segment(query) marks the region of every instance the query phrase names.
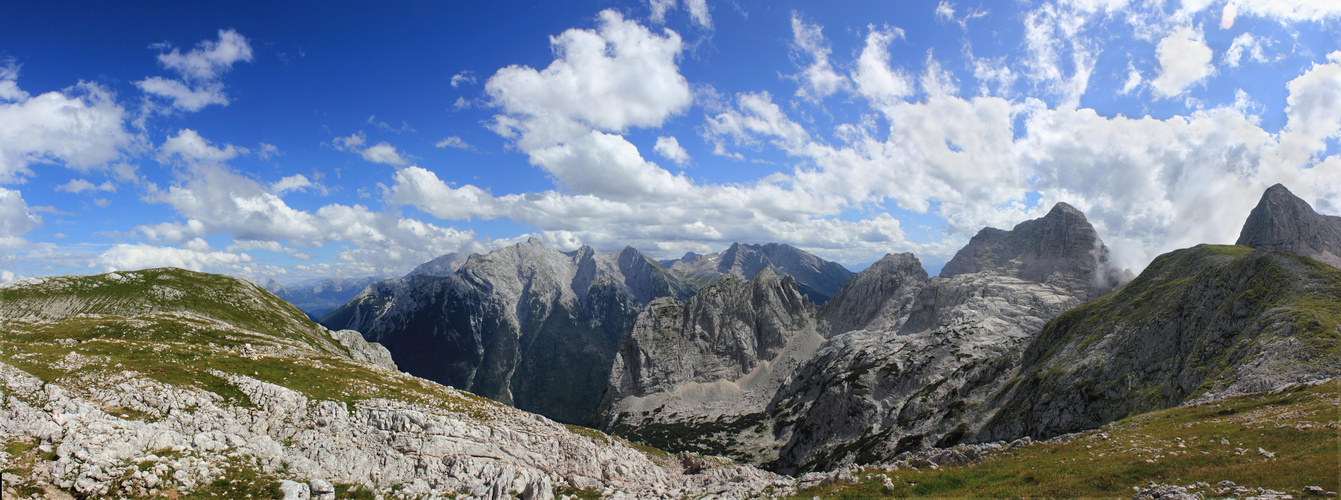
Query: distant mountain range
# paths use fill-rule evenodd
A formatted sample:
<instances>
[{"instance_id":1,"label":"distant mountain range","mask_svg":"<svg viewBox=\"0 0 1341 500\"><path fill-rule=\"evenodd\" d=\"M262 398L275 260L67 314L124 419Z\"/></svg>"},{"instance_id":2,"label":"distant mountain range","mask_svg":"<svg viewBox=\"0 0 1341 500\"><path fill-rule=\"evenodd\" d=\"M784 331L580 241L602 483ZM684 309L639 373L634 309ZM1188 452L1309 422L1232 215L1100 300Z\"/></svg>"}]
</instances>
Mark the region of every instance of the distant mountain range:
<instances>
[{"instance_id":1,"label":"distant mountain range","mask_svg":"<svg viewBox=\"0 0 1341 500\"><path fill-rule=\"evenodd\" d=\"M353 298L367 286L382 279L374 277L362 278L328 278L309 280L284 286L272 279L261 280L256 284L297 307L314 320L318 319Z\"/></svg>"}]
</instances>

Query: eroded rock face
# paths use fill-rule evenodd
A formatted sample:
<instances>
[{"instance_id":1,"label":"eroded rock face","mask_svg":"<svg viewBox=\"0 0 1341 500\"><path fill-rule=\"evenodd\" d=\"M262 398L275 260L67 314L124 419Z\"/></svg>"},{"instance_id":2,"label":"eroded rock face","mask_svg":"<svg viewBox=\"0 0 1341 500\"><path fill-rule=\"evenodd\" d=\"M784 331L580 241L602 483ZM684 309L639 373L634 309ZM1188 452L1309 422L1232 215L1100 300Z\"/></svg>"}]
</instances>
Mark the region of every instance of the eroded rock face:
<instances>
[{"instance_id":1,"label":"eroded rock face","mask_svg":"<svg viewBox=\"0 0 1341 500\"><path fill-rule=\"evenodd\" d=\"M698 434L711 434L702 424L738 419L761 412L779 386L823 341L816 308L801 294L794 279L765 268L748 281L729 273L685 303L666 298L657 300L643 313L617 353L600 414L601 426L637 440L656 442L655 435L671 426L698 426ZM704 451L720 451L705 444L715 439L712 435L693 436L703 441Z\"/></svg>"},{"instance_id":2,"label":"eroded rock face","mask_svg":"<svg viewBox=\"0 0 1341 500\"><path fill-rule=\"evenodd\" d=\"M1272 186L1265 192L1245 223L1236 244L1253 248L1285 252L1310 257L1341 269L1341 217L1319 214L1306 202L1296 196L1280 183Z\"/></svg>"}]
</instances>

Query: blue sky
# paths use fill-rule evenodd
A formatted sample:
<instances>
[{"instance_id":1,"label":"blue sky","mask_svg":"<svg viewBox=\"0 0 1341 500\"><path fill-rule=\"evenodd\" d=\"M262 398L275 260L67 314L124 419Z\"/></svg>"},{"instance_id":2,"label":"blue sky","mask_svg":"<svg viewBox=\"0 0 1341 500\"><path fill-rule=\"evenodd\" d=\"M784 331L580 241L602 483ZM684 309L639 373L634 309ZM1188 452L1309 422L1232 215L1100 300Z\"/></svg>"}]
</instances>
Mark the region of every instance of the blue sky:
<instances>
[{"instance_id":1,"label":"blue sky","mask_svg":"<svg viewBox=\"0 0 1341 500\"><path fill-rule=\"evenodd\" d=\"M991 2L746 2L654 0L627 2L427 2L372 6L342 2L301 5L273 2L29 3L11 6L0 22L0 280L169 265L286 282L325 276L396 276L440 254L481 252L533 236L563 251L587 244L606 252L632 245L659 259L719 250L733 242L787 242L858 270L889 252L914 251L933 272L983 226L1008 228L1065 200L1086 213L1121 264L1138 271L1159 253L1203 242L1230 243L1263 189L1280 181L1324 213L1341 213L1341 3L1315 0L1184 1L1093 0Z\"/></svg>"}]
</instances>

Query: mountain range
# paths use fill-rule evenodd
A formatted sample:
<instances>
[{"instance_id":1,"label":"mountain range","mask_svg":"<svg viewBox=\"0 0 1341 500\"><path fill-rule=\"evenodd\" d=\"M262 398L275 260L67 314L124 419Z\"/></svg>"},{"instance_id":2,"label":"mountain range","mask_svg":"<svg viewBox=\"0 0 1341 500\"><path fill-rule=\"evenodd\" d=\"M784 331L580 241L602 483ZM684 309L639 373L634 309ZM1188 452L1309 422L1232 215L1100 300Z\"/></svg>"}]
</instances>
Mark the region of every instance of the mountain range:
<instances>
[{"instance_id":1,"label":"mountain range","mask_svg":"<svg viewBox=\"0 0 1341 500\"><path fill-rule=\"evenodd\" d=\"M1238 245L1201 245L1160 255L1136 277L1111 265L1106 247L1083 214L1065 203L1008 230L984 228L932 278L912 253L890 254L858 274L786 245L735 245L720 253L656 262L633 248L603 254L589 247L563 253L532 240L482 255L441 257L400 279L375 281L315 325L302 311L258 286L228 277L168 269L21 280L0 286L0 427L6 496L58 495L147 497L170 491L199 497L380 495L551 498L560 495L677 498L684 496L1026 494L1061 496L1161 495L1204 487L1155 484L1216 472L1241 483L1286 484L1302 495L1338 489L1313 443L1335 434L1336 381L1341 369L1341 248L1337 222L1278 185L1267 190L1245 223ZM1093 471L1083 486L1062 486L1075 471ZM1219 481L1216 494L1247 494L1233 481ZM1058 486L1031 489L1047 468ZM589 422L612 435L574 425Z\"/></svg>"}]
</instances>

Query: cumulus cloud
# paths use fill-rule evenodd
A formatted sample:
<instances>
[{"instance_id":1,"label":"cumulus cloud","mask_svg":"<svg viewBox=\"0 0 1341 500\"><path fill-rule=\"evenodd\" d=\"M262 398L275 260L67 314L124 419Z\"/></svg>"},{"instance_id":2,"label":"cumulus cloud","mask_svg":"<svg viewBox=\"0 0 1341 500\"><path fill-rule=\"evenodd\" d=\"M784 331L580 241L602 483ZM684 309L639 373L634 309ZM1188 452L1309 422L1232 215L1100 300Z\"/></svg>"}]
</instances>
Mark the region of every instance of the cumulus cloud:
<instances>
[{"instance_id":1,"label":"cumulus cloud","mask_svg":"<svg viewBox=\"0 0 1341 500\"><path fill-rule=\"evenodd\" d=\"M367 161L375 163L380 163L392 165L406 165L408 162L401 153L397 151L395 147L384 141L377 144L361 150L359 154Z\"/></svg>"},{"instance_id":2,"label":"cumulus cloud","mask_svg":"<svg viewBox=\"0 0 1341 500\"><path fill-rule=\"evenodd\" d=\"M109 92L96 84L81 83L61 92L50 92L31 97L17 86L18 69L13 66L0 67L0 183L16 183L33 174L28 165L35 163L57 163L84 173L104 166L122 156L124 150L135 142L134 136L123 129L124 109L116 103Z\"/></svg>"},{"instance_id":3,"label":"cumulus cloud","mask_svg":"<svg viewBox=\"0 0 1341 500\"><path fill-rule=\"evenodd\" d=\"M237 156L248 152L247 148L240 148L230 144L226 144L221 148L213 146L196 131L191 129L181 129L176 136L169 137L159 149L159 160L165 162L175 159L192 163L220 163L231 159Z\"/></svg>"},{"instance_id":4,"label":"cumulus cloud","mask_svg":"<svg viewBox=\"0 0 1341 500\"><path fill-rule=\"evenodd\" d=\"M887 47L894 39L904 39L904 31L897 28L889 28L878 30L872 28L865 39L865 45L857 61L856 71L852 74L852 80L856 85L857 92L876 106L888 106L913 94L914 84L906 73L892 69L889 64L890 55Z\"/></svg>"},{"instance_id":5,"label":"cumulus cloud","mask_svg":"<svg viewBox=\"0 0 1341 500\"><path fill-rule=\"evenodd\" d=\"M313 187L313 183L305 176L301 174L297 174L284 177L270 186L271 190L277 195L282 195L287 192L294 191L306 191L306 188Z\"/></svg>"},{"instance_id":6,"label":"cumulus cloud","mask_svg":"<svg viewBox=\"0 0 1341 500\"><path fill-rule=\"evenodd\" d=\"M683 166L689 163L691 159L686 150L681 146L676 138L672 136L662 136L657 139L654 147L654 151L678 165Z\"/></svg>"},{"instance_id":7,"label":"cumulus cloud","mask_svg":"<svg viewBox=\"0 0 1341 500\"><path fill-rule=\"evenodd\" d=\"M8 248L17 246L23 242L22 236L41 223L40 217L32 214L27 204L19 191L0 188L0 248Z\"/></svg>"},{"instance_id":8,"label":"cumulus cloud","mask_svg":"<svg viewBox=\"0 0 1341 500\"><path fill-rule=\"evenodd\" d=\"M139 244L117 244L96 257L90 266L100 268L105 271L134 270L161 267L176 267L196 271L228 269L235 264L253 262L252 256L244 253L234 253L215 251L202 251L193 249Z\"/></svg>"},{"instance_id":9,"label":"cumulus cloud","mask_svg":"<svg viewBox=\"0 0 1341 500\"><path fill-rule=\"evenodd\" d=\"M676 59L683 48L679 35L668 29L659 35L611 10L600 12L597 30L570 29L550 39L557 58L543 70L513 65L499 70L484 85L493 105L504 112L495 116L490 129L511 140L529 156L531 162L547 171L560 185L577 192L619 198L682 194L690 182L644 160L636 148L620 134L630 127L657 127L692 104L692 94L685 78L679 72Z\"/></svg>"},{"instance_id":10,"label":"cumulus cloud","mask_svg":"<svg viewBox=\"0 0 1341 500\"><path fill-rule=\"evenodd\" d=\"M795 50L812 61L809 65L804 67L801 73L795 76L801 84L796 93L797 96L813 101L818 101L844 88L847 84L847 78L835 72L830 63L829 56L832 51L823 35L821 26L805 23L797 12L793 12L791 20L793 35L793 46Z\"/></svg>"},{"instance_id":11,"label":"cumulus cloud","mask_svg":"<svg viewBox=\"0 0 1341 500\"><path fill-rule=\"evenodd\" d=\"M252 49L246 38L234 31L220 29L217 40L205 40L194 49L184 54L176 48L167 53L159 53L158 60L165 68L176 71L179 76L178 80L159 77L149 77L135 83L141 90L149 94L161 96L171 101L174 107L186 111L194 112L212 104L227 105L229 101L220 78L232 68L233 64L239 61L250 62L253 57Z\"/></svg>"},{"instance_id":12,"label":"cumulus cloud","mask_svg":"<svg viewBox=\"0 0 1341 500\"><path fill-rule=\"evenodd\" d=\"M1202 32L1189 26L1184 26L1176 29L1160 41L1156 49L1156 55L1159 62L1158 75L1150 82L1157 96L1167 98L1181 95L1191 86L1205 80L1215 72L1211 62L1213 54L1211 49L1205 44Z\"/></svg>"},{"instance_id":13,"label":"cumulus cloud","mask_svg":"<svg viewBox=\"0 0 1341 500\"><path fill-rule=\"evenodd\" d=\"M372 146L364 147L367 141L365 134L360 131L345 137L338 137L333 140L333 144L336 149L359 154L365 161L393 165L405 165L409 163L408 159L392 145L384 141Z\"/></svg>"},{"instance_id":14,"label":"cumulus cloud","mask_svg":"<svg viewBox=\"0 0 1341 500\"><path fill-rule=\"evenodd\" d=\"M1082 29L1090 20L1084 15L1086 8L1101 8L1101 6L1081 2L1060 5L1045 4L1027 14L1025 20L1024 46L1025 50L1025 75L1031 82L1059 98L1058 105L1065 108L1077 107L1088 86L1097 58L1097 44L1083 33ZM1065 70L1069 62L1070 74Z\"/></svg>"}]
</instances>

